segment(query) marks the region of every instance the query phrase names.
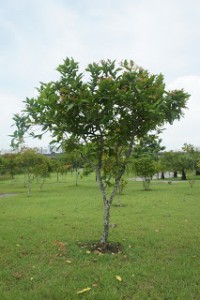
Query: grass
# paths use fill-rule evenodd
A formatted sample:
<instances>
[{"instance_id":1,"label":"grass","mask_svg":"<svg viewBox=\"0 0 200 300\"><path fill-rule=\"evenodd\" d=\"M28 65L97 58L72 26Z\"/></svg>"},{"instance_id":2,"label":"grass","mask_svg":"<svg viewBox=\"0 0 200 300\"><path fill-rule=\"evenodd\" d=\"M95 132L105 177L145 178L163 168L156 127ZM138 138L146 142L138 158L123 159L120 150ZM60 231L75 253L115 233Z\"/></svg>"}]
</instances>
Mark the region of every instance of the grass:
<instances>
[{"instance_id":1,"label":"grass","mask_svg":"<svg viewBox=\"0 0 200 300\"><path fill-rule=\"evenodd\" d=\"M171 300L178 299L182 300L199 299L200 291L200 203L199 199L200 181L196 181L192 189L187 182L173 182L169 184L161 182L152 182L150 191L143 191L141 182L129 181L121 198L122 207L117 207L117 198L113 204L111 211L111 223L118 225L110 230L109 241L121 243L123 251L119 254L108 254L90 253L82 244L98 240L102 232L103 208L101 197L93 175L81 180L76 188L73 175L68 175L65 182L56 182L54 177L48 179L43 192L39 192L39 185L34 182L31 197L27 197L27 192L23 187L23 177L17 177L15 181L0 181L0 193L12 193L17 195L0 198L0 235L1 239L0 248L0 300L61 300L86 299L105 300L154 299ZM88 287L92 289L80 294L76 293ZM116 276L120 276L122 280L117 280Z\"/></svg>"}]
</instances>

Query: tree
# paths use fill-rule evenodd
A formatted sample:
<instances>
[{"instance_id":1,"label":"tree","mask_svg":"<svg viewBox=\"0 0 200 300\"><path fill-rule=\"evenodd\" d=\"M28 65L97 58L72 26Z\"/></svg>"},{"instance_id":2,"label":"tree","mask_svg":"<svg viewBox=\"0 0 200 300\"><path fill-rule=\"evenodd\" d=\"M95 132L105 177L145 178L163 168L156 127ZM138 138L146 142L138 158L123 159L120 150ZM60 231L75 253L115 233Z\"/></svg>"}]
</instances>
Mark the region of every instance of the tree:
<instances>
[{"instance_id":1,"label":"tree","mask_svg":"<svg viewBox=\"0 0 200 300\"><path fill-rule=\"evenodd\" d=\"M66 175L68 171L72 169L71 161L70 163L69 160L66 156L67 155L60 154L53 158L52 159L52 167L54 172L56 172L57 176L57 181L58 183L60 174L63 181L63 177L65 177L65 182L66 180Z\"/></svg>"},{"instance_id":2,"label":"tree","mask_svg":"<svg viewBox=\"0 0 200 300\"><path fill-rule=\"evenodd\" d=\"M9 173L11 175L11 179L15 179L14 178L17 172L19 172L17 161L17 154L13 153L8 153L3 156L4 158L4 168L5 172Z\"/></svg>"},{"instance_id":3,"label":"tree","mask_svg":"<svg viewBox=\"0 0 200 300\"><path fill-rule=\"evenodd\" d=\"M158 135L153 134L149 134L140 139L134 146L133 152L132 157L133 155L133 167L135 168L137 175L142 176L143 180L144 187L146 190L147 182L149 182L149 184L152 177L155 173L155 171L160 171L159 166L159 162L160 151L164 151L165 147L160 145L162 141L158 136ZM142 167L141 172L139 169L140 165ZM145 164L148 169L149 170L145 170ZM139 161L135 160L137 159L141 159Z\"/></svg>"},{"instance_id":4,"label":"tree","mask_svg":"<svg viewBox=\"0 0 200 300\"><path fill-rule=\"evenodd\" d=\"M0 157L0 175L4 175L6 172L6 163L5 159L1 154Z\"/></svg>"},{"instance_id":5,"label":"tree","mask_svg":"<svg viewBox=\"0 0 200 300\"><path fill-rule=\"evenodd\" d=\"M44 190L43 189L44 184L46 181L46 179L50 176L51 168L52 170L51 162L50 158L44 156L44 155L37 153L37 157L35 160L34 168L33 169L33 173L35 177L36 175L37 180L40 184L40 191Z\"/></svg>"},{"instance_id":6,"label":"tree","mask_svg":"<svg viewBox=\"0 0 200 300\"><path fill-rule=\"evenodd\" d=\"M145 190L148 190L149 188L150 183L153 176L156 173L157 169L157 164L155 160L154 161L150 155L145 155L141 157L136 159L135 160L135 164L134 162L136 172L138 176L142 177L143 181L143 186Z\"/></svg>"},{"instance_id":7,"label":"tree","mask_svg":"<svg viewBox=\"0 0 200 300\"><path fill-rule=\"evenodd\" d=\"M182 150L186 153L188 153L193 161L193 167L195 170L196 175L200 175L200 169L198 165L198 162L200 158L200 154L198 149L196 148L191 144L184 143L183 148L182 146Z\"/></svg>"},{"instance_id":8,"label":"tree","mask_svg":"<svg viewBox=\"0 0 200 300\"><path fill-rule=\"evenodd\" d=\"M50 159L38 153L33 149L26 149L26 150L18 154L17 158L18 164L26 177L25 176L25 180L27 176L28 188L28 196L30 196L31 192L31 188L34 177L40 178L41 179L40 186L40 190L42 190L44 183L46 179L49 175L50 167ZM26 182L25 185L26 187Z\"/></svg>"},{"instance_id":9,"label":"tree","mask_svg":"<svg viewBox=\"0 0 200 300\"><path fill-rule=\"evenodd\" d=\"M195 171L196 175L200 175L200 155L198 155L198 156L195 163Z\"/></svg>"},{"instance_id":10,"label":"tree","mask_svg":"<svg viewBox=\"0 0 200 300\"><path fill-rule=\"evenodd\" d=\"M75 149L65 155L66 156L68 165L69 165L72 172L75 172L75 185L78 186L78 179L80 178L80 174L81 170L83 167L83 159L81 153L82 152Z\"/></svg>"},{"instance_id":11,"label":"tree","mask_svg":"<svg viewBox=\"0 0 200 300\"><path fill-rule=\"evenodd\" d=\"M162 173L166 172L166 171L175 173L174 174L174 178L177 178L178 174L177 176L178 167L177 163L178 159L178 153L176 152L171 151L167 152L163 152L160 156L160 160L159 161L160 165L160 169Z\"/></svg>"},{"instance_id":12,"label":"tree","mask_svg":"<svg viewBox=\"0 0 200 300\"><path fill-rule=\"evenodd\" d=\"M194 163L192 158L190 154L186 153L179 153L177 156L176 167L177 165L177 170L181 172L181 179L183 180L187 180L186 171L189 170L194 170Z\"/></svg>"},{"instance_id":13,"label":"tree","mask_svg":"<svg viewBox=\"0 0 200 300\"><path fill-rule=\"evenodd\" d=\"M14 115L14 120L17 128L13 135L12 144L23 141L24 132L28 132L33 137L41 137L44 132L50 131L55 142L61 143L69 139L78 141L79 145L83 144L88 146L87 156L95 170L97 179L102 195L104 206L103 234L100 240L105 243L108 241L108 237L111 205L130 157L135 141L143 137L153 130L158 130L166 123L172 124L175 119L179 119L183 114L189 95L182 90L166 91L163 75L155 75L138 66L132 61L125 60L118 67L115 61L108 60L89 64L86 70L87 76L79 72L79 64L68 57L57 69L60 74L60 78L57 82L41 83L36 98L26 98L24 112L20 115ZM33 125L41 125L41 134L36 135L32 129ZM113 187L111 192L107 195L108 178L113 180ZM113 167L108 169L104 162Z\"/></svg>"},{"instance_id":14,"label":"tree","mask_svg":"<svg viewBox=\"0 0 200 300\"><path fill-rule=\"evenodd\" d=\"M152 159L158 160L159 153L165 149L165 147L160 145L162 141L157 135L153 134L149 134L139 139L138 143L135 143L133 151L133 156L136 158L140 158L147 155L152 157Z\"/></svg>"}]
</instances>

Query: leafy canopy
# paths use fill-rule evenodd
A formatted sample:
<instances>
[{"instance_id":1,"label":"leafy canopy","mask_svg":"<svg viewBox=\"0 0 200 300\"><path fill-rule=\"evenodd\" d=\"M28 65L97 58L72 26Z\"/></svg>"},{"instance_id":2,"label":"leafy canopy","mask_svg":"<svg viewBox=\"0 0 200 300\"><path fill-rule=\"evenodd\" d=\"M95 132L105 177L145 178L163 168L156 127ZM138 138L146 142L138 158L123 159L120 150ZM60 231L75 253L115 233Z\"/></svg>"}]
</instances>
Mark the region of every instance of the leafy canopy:
<instances>
[{"instance_id":1,"label":"leafy canopy","mask_svg":"<svg viewBox=\"0 0 200 300\"><path fill-rule=\"evenodd\" d=\"M138 66L132 61L125 60L117 67L116 62L110 60L89 64L86 70L87 75L85 80L84 74L79 71L79 64L72 59L67 58L57 69L60 74L60 78L57 82L41 83L38 89L38 96L35 98L26 98L25 102L25 109L21 115L15 114L14 119L17 129L14 133L12 142L13 146L22 141L24 134L28 132L32 137L41 137L44 132L50 131L55 142L61 143L65 140L75 140L82 143L91 143L98 148L103 145L110 149L116 149L120 147L128 147L133 145L135 138L139 139L152 130L157 130L166 123L172 124L175 119L179 119L182 115L189 95L182 90L166 91L162 75L155 75L151 74L146 70ZM34 125L41 125L41 134L37 134L32 130Z\"/></svg>"}]
</instances>

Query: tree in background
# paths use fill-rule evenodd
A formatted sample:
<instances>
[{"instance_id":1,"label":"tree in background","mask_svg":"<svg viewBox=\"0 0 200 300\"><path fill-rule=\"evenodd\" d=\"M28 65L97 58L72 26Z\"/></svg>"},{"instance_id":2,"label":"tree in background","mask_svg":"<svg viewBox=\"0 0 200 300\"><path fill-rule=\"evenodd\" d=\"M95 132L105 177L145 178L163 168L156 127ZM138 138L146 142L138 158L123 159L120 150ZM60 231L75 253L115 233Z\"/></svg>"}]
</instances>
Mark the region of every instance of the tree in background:
<instances>
[{"instance_id":1,"label":"tree in background","mask_svg":"<svg viewBox=\"0 0 200 300\"><path fill-rule=\"evenodd\" d=\"M5 159L3 155L0 155L0 175L4 175L6 173L6 169L5 164L6 164Z\"/></svg>"},{"instance_id":2,"label":"tree in background","mask_svg":"<svg viewBox=\"0 0 200 300\"><path fill-rule=\"evenodd\" d=\"M13 135L12 145L22 141L26 131L32 136L37 137L47 131L51 132L53 140L58 143L64 143L69 139L77 141L80 146L85 145L88 150L87 156L95 170L97 179L102 195L104 207L103 233L100 241L106 243L108 239L110 216L110 208L131 155L134 144L153 130L157 131L166 123L172 124L175 119L180 119L189 96L184 90L165 91L164 76L151 74L146 70L138 66L132 61L125 60L118 66L115 61L108 60L89 64L86 70L88 76L84 76L79 70L79 64L72 59L67 58L57 69L60 74L60 79L54 82L42 83L38 89L38 97L25 99L25 111L20 115L14 115L14 120L17 128ZM41 126L41 134L36 135L32 129L35 124ZM108 183L107 178L113 179L113 187L108 195L107 191Z\"/></svg>"},{"instance_id":3,"label":"tree in background","mask_svg":"<svg viewBox=\"0 0 200 300\"><path fill-rule=\"evenodd\" d=\"M50 158L47 157L41 154L37 154L37 157L34 162L33 173L40 185L40 191L42 191L47 178L50 176L50 173L52 169L51 161Z\"/></svg>"},{"instance_id":4,"label":"tree in background","mask_svg":"<svg viewBox=\"0 0 200 300\"><path fill-rule=\"evenodd\" d=\"M177 170L181 172L181 179L183 180L187 180L187 178L186 174L187 170L194 170L194 163L192 157L187 153L178 153L176 162Z\"/></svg>"},{"instance_id":5,"label":"tree in background","mask_svg":"<svg viewBox=\"0 0 200 300\"><path fill-rule=\"evenodd\" d=\"M65 180L66 182L66 175L71 169L72 171L72 166L67 157L66 154L58 154L56 157L52 158L52 167L54 172L56 172L57 176L57 181L58 183L60 176L61 178L61 180Z\"/></svg>"},{"instance_id":6,"label":"tree in background","mask_svg":"<svg viewBox=\"0 0 200 300\"><path fill-rule=\"evenodd\" d=\"M158 163L160 150L161 151L165 149L165 147L161 146L162 139L159 139L158 135L152 134L150 134L143 137L137 142L135 143L132 154L132 159L131 168L135 171L137 176L141 177L143 182L143 186L145 190L149 189L150 183L154 174L158 171Z\"/></svg>"},{"instance_id":7,"label":"tree in background","mask_svg":"<svg viewBox=\"0 0 200 300\"><path fill-rule=\"evenodd\" d=\"M196 161L195 168L196 175L200 175L200 166L199 161L200 163L200 158L199 155Z\"/></svg>"},{"instance_id":8,"label":"tree in background","mask_svg":"<svg viewBox=\"0 0 200 300\"><path fill-rule=\"evenodd\" d=\"M13 153L8 153L3 156L4 160L4 172L9 174L10 175L13 180L15 176L19 171L17 160L16 161L17 154Z\"/></svg>"},{"instance_id":9,"label":"tree in background","mask_svg":"<svg viewBox=\"0 0 200 300\"><path fill-rule=\"evenodd\" d=\"M178 154L177 152L169 151L167 152L163 152L160 156L159 163L159 167L162 173L169 172L173 172L173 177L176 178L177 178L178 174L177 175L178 167L177 163L178 161Z\"/></svg>"},{"instance_id":10,"label":"tree in background","mask_svg":"<svg viewBox=\"0 0 200 300\"><path fill-rule=\"evenodd\" d=\"M184 143L183 147L182 148L183 152L187 153L189 156L190 154L190 156L193 161L193 168L195 171L196 175L200 175L200 169L198 165L198 163L200 159L200 154L199 150L192 145L193 144Z\"/></svg>"},{"instance_id":11,"label":"tree in background","mask_svg":"<svg viewBox=\"0 0 200 300\"><path fill-rule=\"evenodd\" d=\"M158 157L161 151L162 151L166 148L165 147L161 145L162 139L160 139L158 135L154 134L149 134L139 139L138 143L135 143L135 145L133 149L133 157L137 158L141 158L143 156L147 156L147 155L152 157L152 159L158 160Z\"/></svg>"},{"instance_id":12,"label":"tree in background","mask_svg":"<svg viewBox=\"0 0 200 300\"><path fill-rule=\"evenodd\" d=\"M18 154L17 158L17 162L20 168L24 174L25 181L24 184L26 187L26 182L27 180L28 192L28 196L32 195L31 194L31 189L32 183L35 177L41 181L40 184L40 190L42 190L44 183L46 179L49 175L50 169L50 159L41 154L37 153L38 152L33 149L28 149Z\"/></svg>"},{"instance_id":13,"label":"tree in background","mask_svg":"<svg viewBox=\"0 0 200 300\"><path fill-rule=\"evenodd\" d=\"M151 180L153 176L157 171L157 164L155 160L153 160L151 156L146 156L148 155L135 159L134 166L135 166L136 174L142 178L143 182L143 186L145 190L148 190L150 185Z\"/></svg>"},{"instance_id":14,"label":"tree in background","mask_svg":"<svg viewBox=\"0 0 200 300\"><path fill-rule=\"evenodd\" d=\"M75 185L78 186L78 181L80 177L81 170L83 169L84 161L84 156L83 145L81 145L74 139L68 139L68 141L62 143L62 146L63 148L66 152L65 156L68 164L69 165L71 166L71 172L74 172L75 174ZM86 161L86 158L85 159Z\"/></svg>"}]
</instances>

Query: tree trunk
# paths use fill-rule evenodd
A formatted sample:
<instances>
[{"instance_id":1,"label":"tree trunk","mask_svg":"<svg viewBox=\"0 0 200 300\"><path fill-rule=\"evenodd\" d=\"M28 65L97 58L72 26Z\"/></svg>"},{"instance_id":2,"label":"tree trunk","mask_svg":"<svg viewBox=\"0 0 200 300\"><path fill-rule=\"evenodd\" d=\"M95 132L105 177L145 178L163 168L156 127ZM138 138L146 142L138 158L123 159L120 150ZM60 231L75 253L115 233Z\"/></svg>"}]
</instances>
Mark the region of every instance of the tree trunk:
<instances>
[{"instance_id":1,"label":"tree trunk","mask_svg":"<svg viewBox=\"0 0 200 300\"><path fill-rule=\"evenodd\" d=\"M197 170L196 168L196 175L200 175L200 170Z\"/></svg>"},{"instance_id":2,"label":"tree trunk","mask_svg":"<svg viewBox=\"0 0 200 300\"><path fill-rule=\"evenodd\" d=\"M108 241L109 226L110 218L110 205L109 201L105 201L107 202L104 202L104 218L103 233L101 238L101 242L103 243L107 243Z\"/></svg>"},{"instance_id":3,"label":"tree trunk","mask_svg":"<svg viewBox=\"0 0 200 300\"><path fill-rule=\"evenodd\" d=\"M121 194L122 193L118 192L118 205L120 208L121 204Z\"/></svg>"},{"instance_id":4,"label":"tree trunk","mask_svg":"<svg viewBox=\"0 0 200 300\"><path fill-rule=\"evenodd\" d=\"M78 186L78 174L79 176L78 168L75 168L76 180L76 186Z\"/></svg>"},{"instance_id":5,"label":"tree trunk","mask_svg":"<svg viewBox=\"0 0 200 300\"><path fill-rule=\"evenodd\" d=\"M182 174L181 179L183 180L187 180L185 171L183 170L182 169Z\"/></svg>"},{"instance_id":6,"label":"tree trunk","mask_svg":"<svg viewBox=\"0 0 200 300\"><path fill-rule=\"evenodd\" d=\"M40 186L40 190L42 193L43 189L43 186L45 182L45 178L42 178L42 180Z\"/></svg>"},{"instance_id":7,"label":"tree trunk","mask_svg":"<svg viewBox=\"0 0 200 300\"><path fill-rule=\"evenodd\" d=\"M28 197L30 197L31 193L31 180L29 178L28 183Z\"/></svg>"},{"instance_id":8,"label":"tree trunk","mask_svg":"<svg viewBox=\"0 0 200 300\"><path fill-rule=\"evenodd\" d=\"M178 177L177 171L174 171L174 173L173 177L176 178Z\"/></svg>"},{"instance_id":9,"label":"tree trunk","mask_svg":"<svg viewBox=\"0 0 200 300\"><path fill-rule=\"evenodd\" d=\"M26 174L24 174L24 188L28 187L27 186L27 181Z\"/></svg>"},{"instance_id":10,"label":"tree trunk","mask_svg":"<svg viewBox=\"0 0 200 300\"><path fill-rule=\"evenodd\" d=\"M164 172L161 172L161 179L165 179L165 175Z\"/></svg>"},{"instance_id":11,"label":"tree trunk","mask_svg":"<svg viewBox=\"0 0 200 300\"><path fill-rule=\"evenodd\" d=\"M110 217L110 208L114 197L118 189L120 182L121 176L122 178L122 173L120 173L117 180L116 181L110 196L108 199L106 193L106 188L102 180L99 167L97 167L96 172L96 174L100 189L102 194L104 206L104 211L103 228L103 232L102 236L100 240L101 242L106 243L108 242L109 227Z\"/></svg>"},{"instance_id":12,"label":"tree trunk","mask_svg":"<svg viewBox=\"0 0 200 300\"><path fill-rule=\"evenodd\" d=\"M103 233L100 241L104 243L107 243L108 241L109 225L110 219L110 208L115 195L116 195L118 189L120 184L120 181L125 170L125 165L119 170L117 178L115 181L115 184L112 191L109 198L108 196L107 198L106 190L106 186L103 182L101 175L102 157L102 153L101 153L98 166L96 168L96 177L102 194L104 206L104 216ZM130 148L127 154L127 158L130 156L131 152L131 148Z\"/></svg>"}]
</instances>

